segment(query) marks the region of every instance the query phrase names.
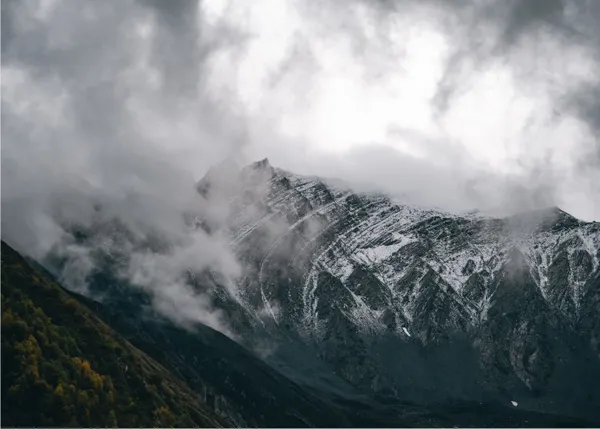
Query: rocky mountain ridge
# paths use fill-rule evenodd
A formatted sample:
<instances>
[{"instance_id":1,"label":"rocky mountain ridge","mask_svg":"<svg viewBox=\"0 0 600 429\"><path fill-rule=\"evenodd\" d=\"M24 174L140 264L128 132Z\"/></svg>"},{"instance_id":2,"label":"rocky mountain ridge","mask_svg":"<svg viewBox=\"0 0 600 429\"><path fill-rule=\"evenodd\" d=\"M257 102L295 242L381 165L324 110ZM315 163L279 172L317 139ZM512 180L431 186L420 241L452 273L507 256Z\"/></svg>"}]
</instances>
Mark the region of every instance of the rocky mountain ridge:
<instances>
[{"instance_id":1,"label":"rocky mountain ridge","mask_svg":"<svg viewBox=\"0 0 600 429\"><path fill-rule=\"evenodd\" d=\"M453 214L401 204L382 194L364 193L314 177L303 177L271 166L267 159L242 168L226 163L215 167L195 186L206 210L201 214L185 214L192 234L194 228L224 237L242 268L240 277L231 277L212 268L189 271L187 278L188 286L210 297L212 305L224 314L232 337L296 383L327 396L361 402L367 396L387 403L401 401L440 407L459 402L490 404L544 412L596 420L600 393L600 305L600 224L580 221L557 208L503 218ZM99 269L88 280L91 291L110 302L132 302L147 307L152 299L114 274L127 264L132 248L142 248L155 253L168 252L169 245L158 239L138 243L122 224L115 222L72 231L79 245L93 250ZM58 273L69 265L63 257L45 262Z\"/></svg>"},{"instance_id":2,"label":"rocky mountain ridge","mask_svg":"<svg viewBox=\"0 0 600 429\"><path fill-rule=\"evenodd\" d=\"M516 397L533 408L572 407L600 402L597 387L573 383L573 377L585 377L580 368L598 374L600 358L600 224L580 221L556 207L501 219L470 215L464 216L397 204L384 195L357 193L330 185L317 178L304 177L271 167L266 159L242 169L235 190L228 197L230 216L220 227L228 229L232 247L245 263L245 275L238 283L238 303L277 336L291 331L319 350L319 355L351 383L393 396L406 395L406 376L389 367L376 345L382 337L430 348L448 347L459 339L468 345L464 352L477 364L467 372L483 374L468 377L474 388L457 395L468 396ZM425 383L423 397L451 382L448 374L442 374L437 382ZM565 383L586 392L581 399L569 394ZM205 188L211 182L209 176L198 185ZM422 371L432 371L427 364Z\"/></svg>"}]
</instances>

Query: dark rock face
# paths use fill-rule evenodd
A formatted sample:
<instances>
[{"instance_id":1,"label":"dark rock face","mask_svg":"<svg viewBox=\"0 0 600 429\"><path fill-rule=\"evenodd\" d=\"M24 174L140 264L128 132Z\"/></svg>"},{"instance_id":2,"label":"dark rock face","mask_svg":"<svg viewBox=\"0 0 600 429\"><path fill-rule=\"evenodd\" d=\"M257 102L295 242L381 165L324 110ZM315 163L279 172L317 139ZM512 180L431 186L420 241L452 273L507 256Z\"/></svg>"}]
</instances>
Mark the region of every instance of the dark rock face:
<instances>
[{"instance_id":1,"label":"dark rock face","mask_svg":"<svg viewBox=\"0 0 600 429\"><path fill-rule=\"evenodd\" d=\"M595 418L600 399L600 384L590 381L600 373L600 230L596 224L579 221L557 208L503 219L456 215L395 204L385 196L359 194L332 186L318 179L301 177L271 167L265 160L242 169L237 182L226 184L230 216L212 225L231 237L231 247L244 265L244 274L236 284L240 295L235 299L214 279L211 284L216 305L223 310L243 345L250 347L266 339L277 346L265 359L305 385L338 392L350 386L362 394L419 402L496 401L509 406L511 399L530 410ZM207 199L220 198L219 174L214 172L201 181L198 191ZM210 283L198 272L197 288ZM278 312L264 311L277 306Z\"/></svg>"},{"instance_id":2,"label":"dark rock face","mask_svg":"<svg viewBox=\"0 0 600 429\"><path fill-rule=\"evenodd\" d=\"M552 302L557 303L559 307L564 309L567 314L573 314L575 309L575 304L572 295L572 286L569 280L571 275L571 269L567 252L563 250L554 259L548 269L549 277L553 280L549 283L547 293Z\"/></svg>"},{"instance_id":3,"label":"dark rock face","mask_svg":"<svg viewBox=\"0 0 600 429\"><path fill-rule=\"evenodd\" d=\"M474 261L471 259L469 259L462 270L462 274L464 275L468 275L472 274L475 270L476 269L476 265Z\"/></svg>"},{"instance_id":4,"label":"dark rock face","mask_svg":"<svg viewBox=\"0 0 600 429\"><path fill-rule=\"evenodd\" d=\"M578 323L576 325L589 342L590 347L594 350L596 357L600 358L600 317L598 316L600 313L600 269L597 269L595 273L590 276L584 286L584 293L582 297L582 303Z\"/></svg>"},{"instance_id":5,"label":"dark rock face","mask_svg":"<svg viewBox=\"0 0 600 429\"><path fill-rule=\"evenodd\" d=\"M485 271L482 273L475 273L471 274L466 282L465 281L464 287L462 292L466 299L474 303L479 307L481 304L485 296L487 288L486 287L486 273Z\"/></svg>"},{"instance_id":6,"label":"dark rock face","mask_svg":"<svg viewBox=\"0 0 600 429\"><path fill-rule=\"evenodd\" d=\"M465 308L461 306L460 299L456 292L442 279L432 269L428 269L418 283L419 290L416 296L412 310L412 325L418 336L425 342L434 342L448 339L447 333L453 331L464 332L467 327L469 315Z\"/></svg>"},{"instance_id":7,"label":"dark rock face","mask_svg":"<svg viewBox=\"0 0 600 429\"><path fill-rule=\"evenodd\" d=\"M371 272L364 266L357 266L348 278L346 282L350 291L354 292L357 297L360 297L363 302L370 308L376 310L380 310L390 306L392 297L390 290L377 278L375 274Z\"/></svg>"},{"instance_id":8,"label":"dark rock face","mask_svg":"<svg viewBox=\"0 0 600 429\"><path fill-rule=\"evenodd\" d=\"M512 386L522 383L535 394L542 391L554 369L555 362L553 358L552 341L554 335L560 334L560 322L545 302L531 275L527 272L523 255L516 251L503 268L492 286L494 291L487 314L487 320L483 323L481 331L484 367L489 368L498 385L509 393ZM512 377L503 376L510 373Z\"/></svg>"}]
</instances>

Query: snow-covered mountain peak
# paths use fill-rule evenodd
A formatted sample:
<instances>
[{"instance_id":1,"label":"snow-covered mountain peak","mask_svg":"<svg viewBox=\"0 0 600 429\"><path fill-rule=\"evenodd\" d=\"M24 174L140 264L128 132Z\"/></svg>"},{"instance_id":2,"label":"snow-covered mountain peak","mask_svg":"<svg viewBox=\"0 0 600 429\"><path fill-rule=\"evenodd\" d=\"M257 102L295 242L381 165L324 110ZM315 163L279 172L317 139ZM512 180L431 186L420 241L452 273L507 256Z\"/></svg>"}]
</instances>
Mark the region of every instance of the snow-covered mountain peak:
<instances>
[{"instance_id":1,"label":"snow-covered mountain peak","mask_svg":"<svg viewBox=\"0 0 600 429\"><path fill-rule=\"evenodd\" d=\"M344 284L357 269L365 269L394 295L399 281L407 281L407 274L434 270L437 280L461 295L472 290L474 282L481 283L480 289L493 282L496 274L518 252L534 275L534 280L546 298L549 272L558 254L566 248L568 256L577 253L580 258L590 259L592 268L597 268L600 234L594 224L580 221L557 207L523 213L505 218L493 218L474 213L463 215L400 204L380 193L357 193L346 187L337 187L316 177L301 176L272 167L266 159L244 167L239 176L243 198L236 198L231 225L232 242L237 252L244 252L245 245L260 237L270 237L261 261L262 273L275 256L278 261L285 258L290 265L297 265L303 280L303 298L311 300L311 284L321 271L327 271ZM272 228L274 219L284 219L287 226ZM575 298L577 286L573 284L565 295ZM248 191L257 183L263 185L259 193ZM477 299L470 304L481 308L482 302ZM302 309L308 318L311 310L313 306ZM406 309L397 309L397 314L405 313ZM260 247L254 247L253 252L260 253Z\"/></svg>"}]
</instances>

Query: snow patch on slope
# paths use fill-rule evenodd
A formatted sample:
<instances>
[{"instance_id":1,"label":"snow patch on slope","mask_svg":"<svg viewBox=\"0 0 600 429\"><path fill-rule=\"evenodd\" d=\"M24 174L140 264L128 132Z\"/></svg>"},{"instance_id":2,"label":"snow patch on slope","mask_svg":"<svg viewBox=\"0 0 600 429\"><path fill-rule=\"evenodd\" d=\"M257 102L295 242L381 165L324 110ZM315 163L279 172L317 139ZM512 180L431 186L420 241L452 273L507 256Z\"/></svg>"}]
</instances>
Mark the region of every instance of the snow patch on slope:
<instances>
[{"instance_id":1,"label":"snow patch on slope","mask_svg":"<svg viewBox=\"0 0 600 429\"><path fill-rule=\"evenodd\" d=\"M417 240L413 238L405 236L401 236L395 232L395 235L400 241L390 245L381 245L370 248L360 249L356 254L357 257L367 264L377 264L386 260L401 248Z\"/></svg>"}]
</instances>

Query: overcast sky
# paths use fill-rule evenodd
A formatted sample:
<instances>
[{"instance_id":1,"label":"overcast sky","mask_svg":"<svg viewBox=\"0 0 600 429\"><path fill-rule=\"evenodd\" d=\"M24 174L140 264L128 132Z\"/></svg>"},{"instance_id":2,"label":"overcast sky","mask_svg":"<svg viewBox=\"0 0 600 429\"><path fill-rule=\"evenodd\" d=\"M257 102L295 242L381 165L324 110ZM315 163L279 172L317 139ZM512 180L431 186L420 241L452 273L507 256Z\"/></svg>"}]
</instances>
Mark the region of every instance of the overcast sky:
<instances>
[{"instance_id":1,"label":"overcast sky","mask_svg":"<svg viewBox=\"0 0 600 429\"><path fill-rule=\"evenodd\" d=\"M187 204L187 184L199 179L211 165L230 155L244 163L266 156L277 167L372 185L415 202L455 210L522 210L555 204L583 219L600 221L600 2L593 0L458 1L264 0L148 1L6 0L2 2L2 184L3 228L23 221L21 213L33 213L59 196L95 193L125 201L118 210L129 211L128 193L144 194L143 212L164 210L164 204ZM5 219L9 202L13 213Z\"/></svg>"},{"instance_id":2,"label":"overcast sky","mask_svg":"<svg viewBox=\"0 0 600 429\"><path fill-rule=\"evenodd\" d=\"M187 272L208 267L219 272L233 292L243 270L222 236L189 231L181 213L202 213L207 208L193 187L211 166L229 157L244 164L267 156L273 165L300 173L344 179L358 187L383 190L409 202L459 211L479 208L490 213L507 213L556 205L584 220L600 219L600 1L522 0L369 0L209 0L198 2L185 0L2 0L2 76L1 170L2 238L40 261L52 251L69 261L60 274L63 285L83 292L96 262L93 252L107 242L78 245L69 232L69 225L104 225L116 218L134 233L121 245L130 259L119 274L151 294L156 309L182 325L200 321L229 334L223 314L212 306L210 297L189 286ZM149 253L136 242L157 235L174 245L167 252ZM224 218L226 207L212 203L210 213Z\"/></svg>"}]
</instances>

